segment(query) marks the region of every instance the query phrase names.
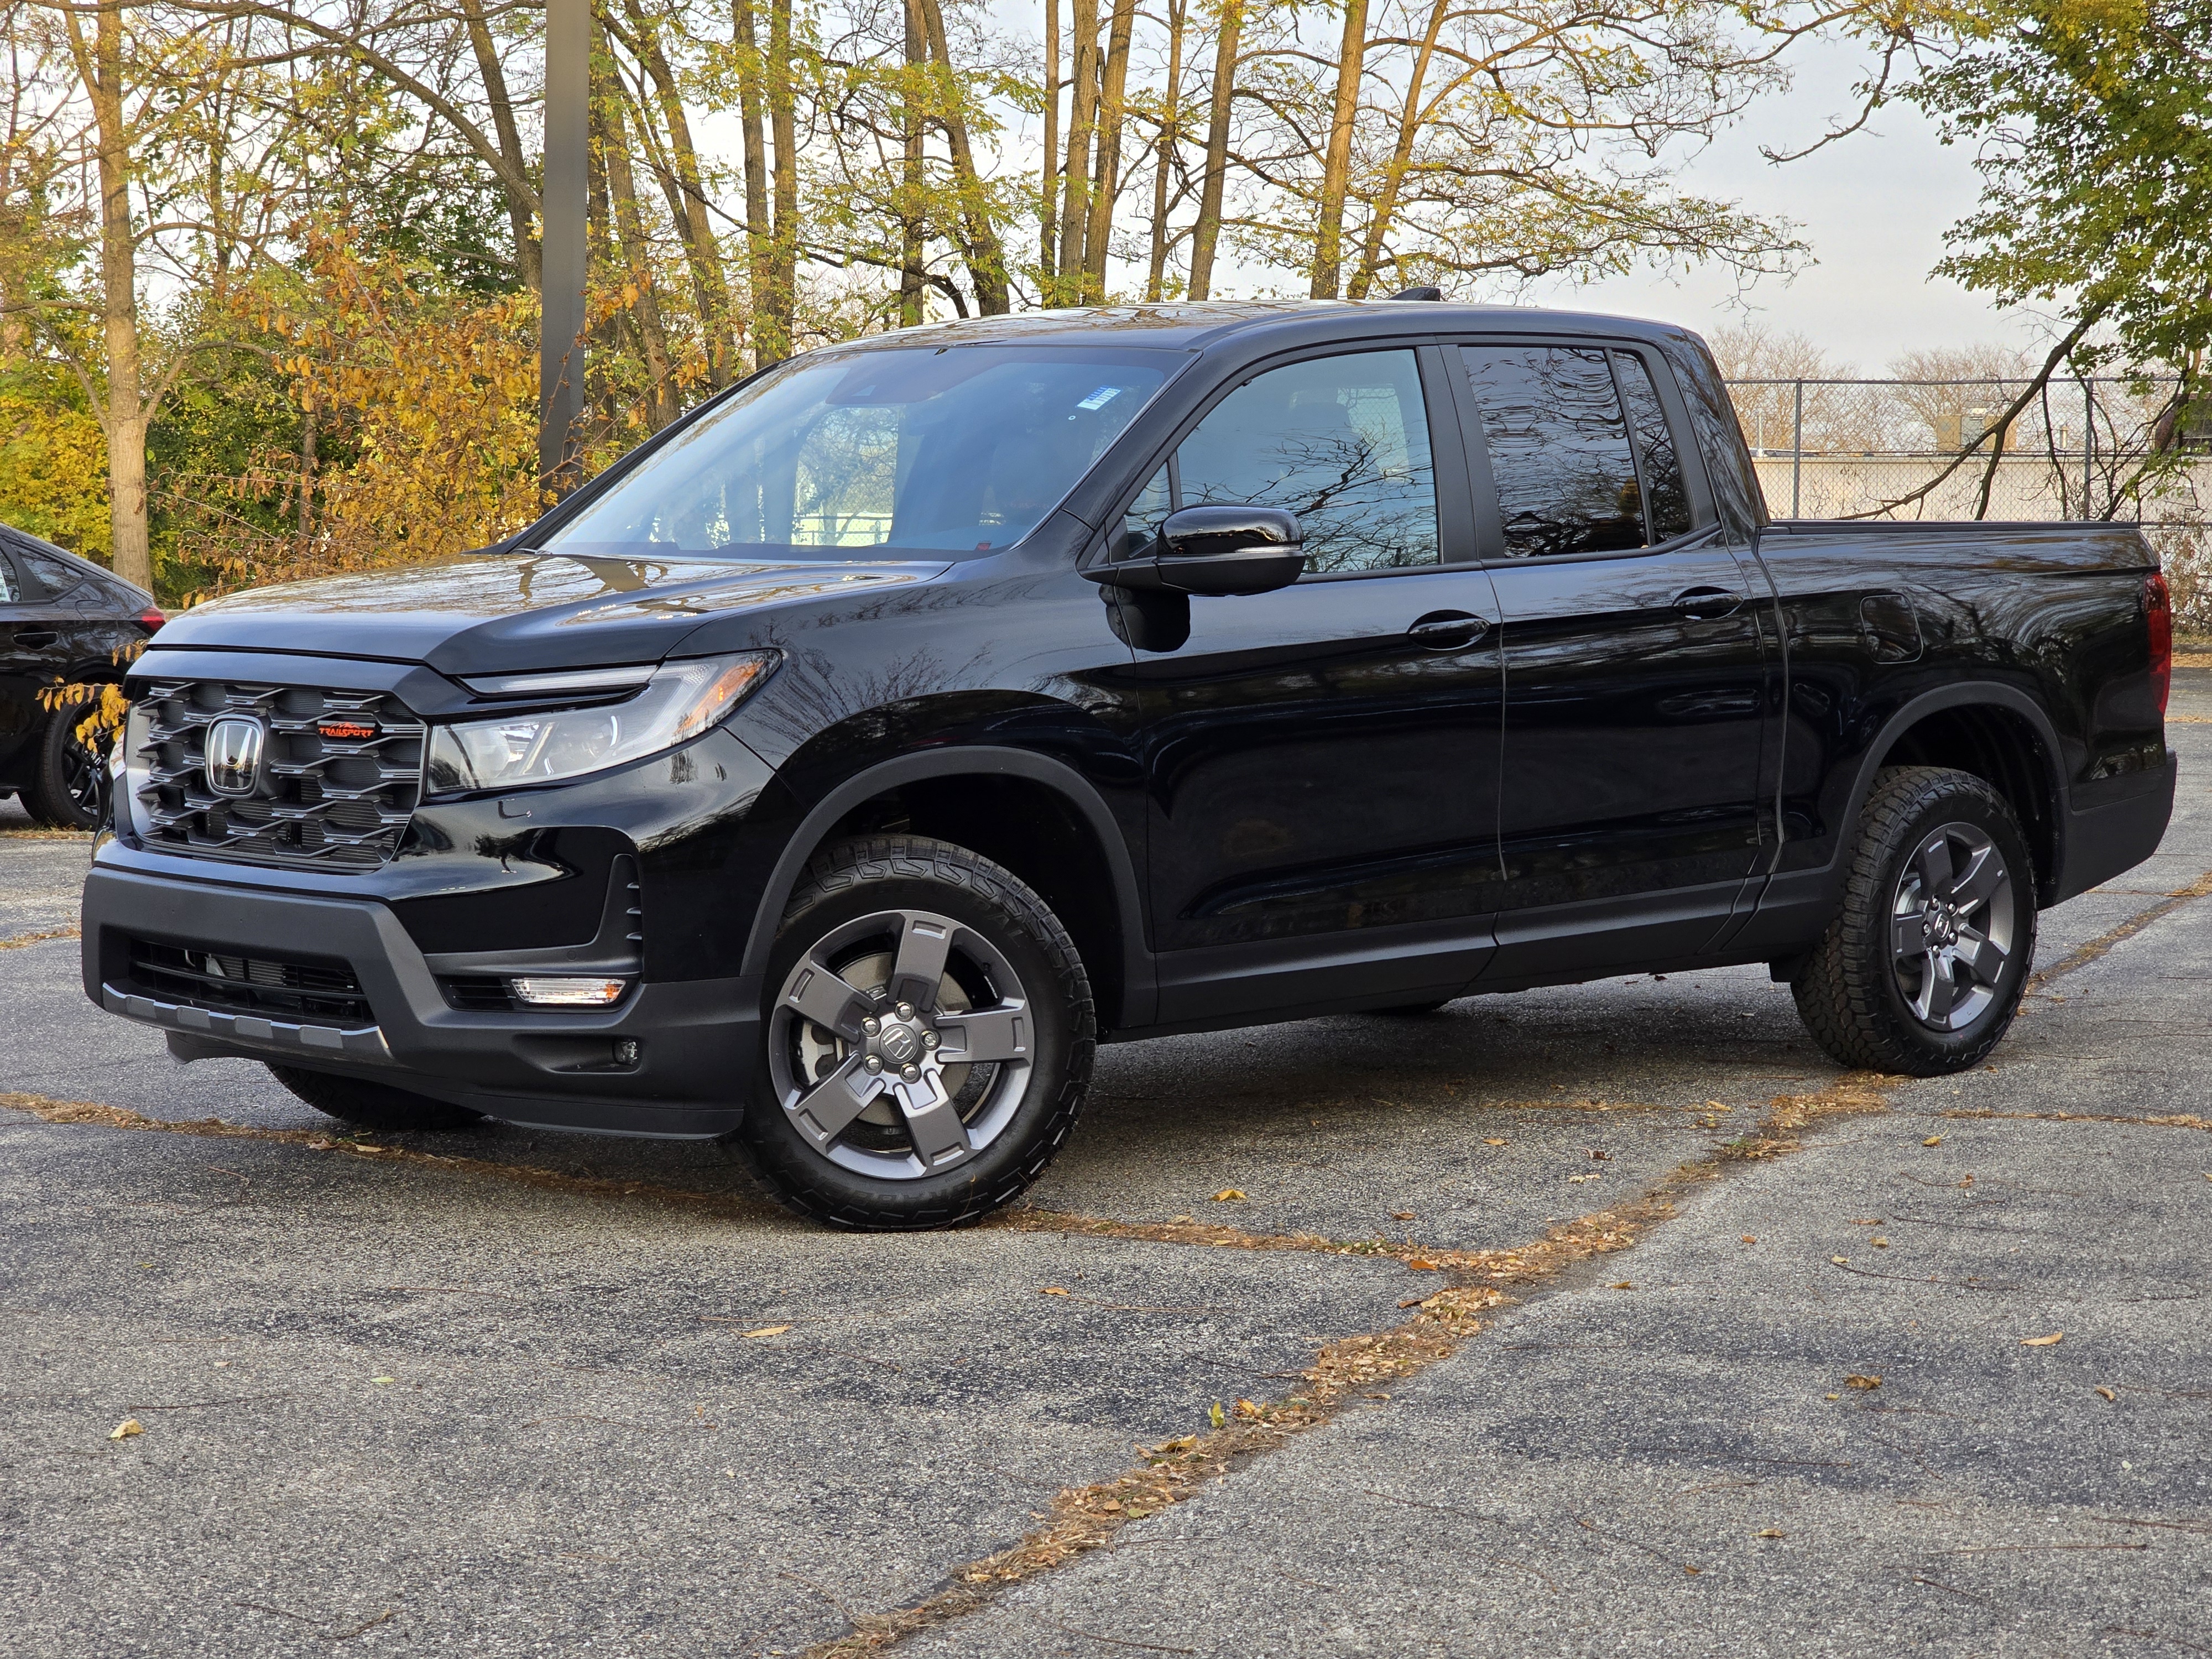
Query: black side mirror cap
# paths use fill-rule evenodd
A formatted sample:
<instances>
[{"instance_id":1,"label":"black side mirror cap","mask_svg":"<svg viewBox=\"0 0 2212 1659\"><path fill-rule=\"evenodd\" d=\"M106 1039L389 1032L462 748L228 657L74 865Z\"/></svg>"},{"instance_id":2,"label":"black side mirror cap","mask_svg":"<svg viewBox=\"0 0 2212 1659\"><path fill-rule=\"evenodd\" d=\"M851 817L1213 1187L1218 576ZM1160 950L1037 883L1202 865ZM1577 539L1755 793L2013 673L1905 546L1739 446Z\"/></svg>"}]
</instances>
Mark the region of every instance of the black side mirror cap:
<instances>
[{"instance_id":1,"label":"black side mirror cap","mask_svg":"<svg viewBox=\"0 0 2212 1659\"><path fill-rule=\"evenodd\" d=\"M1152 553L1088 568L1081 574L1098 583L1136 591L1156 590L1203 595L1253 594L1277 590L1295 582L1306 568L1300 527L1295 515L1281 509L1233 506L1200 506L1182 508L1164 520Z\"/></svg>"}]
</instances>

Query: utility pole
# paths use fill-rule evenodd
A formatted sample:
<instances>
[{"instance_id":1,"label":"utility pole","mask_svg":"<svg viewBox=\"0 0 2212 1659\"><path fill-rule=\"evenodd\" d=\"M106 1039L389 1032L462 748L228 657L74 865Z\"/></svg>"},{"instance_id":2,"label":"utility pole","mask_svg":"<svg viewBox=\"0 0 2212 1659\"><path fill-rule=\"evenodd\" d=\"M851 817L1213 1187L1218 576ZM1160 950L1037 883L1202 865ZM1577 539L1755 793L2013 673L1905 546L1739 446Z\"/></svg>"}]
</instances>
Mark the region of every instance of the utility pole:
<instances>
[{"instance_id":1,"label":"utility pole","mask_svg":"<svg viewBox=\"0 0 2212 1659\"><path fill-rule=\"evenodd\" d=\"M575 429L582 410L588 177L590 0L548 0L544 124L539 469L541 487L563 495L580 481Z\"/></svg>"}]
</instances>

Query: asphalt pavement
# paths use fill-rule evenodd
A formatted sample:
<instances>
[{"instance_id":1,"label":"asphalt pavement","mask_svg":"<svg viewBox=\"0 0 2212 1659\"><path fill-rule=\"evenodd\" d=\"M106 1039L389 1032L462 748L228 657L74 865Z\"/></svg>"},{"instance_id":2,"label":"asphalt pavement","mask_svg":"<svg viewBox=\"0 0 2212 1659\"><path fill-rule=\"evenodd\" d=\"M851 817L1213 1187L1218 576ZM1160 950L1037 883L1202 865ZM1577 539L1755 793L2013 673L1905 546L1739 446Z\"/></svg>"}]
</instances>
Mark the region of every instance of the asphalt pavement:
<instances>
[{"instance_id":1,"label":"asphalt pavement","mask_svg":"<svg viewBox=\"0 0 2212 1659\"><path fill-rule=\"evenodd\" d=\"M1941 1083L1887 1079L1772 1157L1731 1158L1775 1096L1836 1097L1840 1080L1761 969L1646 978L1460 1003L1429 1018L1350 1018L1107 1048L1085 1122L1016 1226L883 1239L820 1232L766 1205L714 1148L507 1130L351 1140L245 1062L173 1063L157 1037L83 1001L70 928L86 842L25 836L1 807L0 1123L0 1611L9 1651L35 1656L362 1653L797 1655L931 1598L1164 1443L1305 1390L1323 1345L1395 1328L1474 1251L1510 1249L1666 1187L1677 1207L1634 1245L1524 1283L1451 1358L1380 1388L1063 1564L907 1638L900 1654L1853 1654L1909 1642L1946 1654L2212 1654L2212 1326L2203 1308L2212 1203L2203 988L2212 977L2212 902L2169 898L2212 870L2212 673L2177 676L2183 808L2153 863L2042 918L2045 981L1990 1069ZM1345 1248L1255 1248L1297 1234Z\"/></svg>"}]
</instances>

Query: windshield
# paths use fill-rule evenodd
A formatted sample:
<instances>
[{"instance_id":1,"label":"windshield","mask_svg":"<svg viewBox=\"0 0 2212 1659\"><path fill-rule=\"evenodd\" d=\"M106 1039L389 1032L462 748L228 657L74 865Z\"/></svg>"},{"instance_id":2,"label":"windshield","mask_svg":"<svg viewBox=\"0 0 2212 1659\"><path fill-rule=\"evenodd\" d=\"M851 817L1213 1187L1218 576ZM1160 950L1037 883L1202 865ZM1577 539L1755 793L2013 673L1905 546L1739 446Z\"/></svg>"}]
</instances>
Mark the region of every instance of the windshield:
<instances>
[{"instance_id":1,"label":"windshield","mask_svg":"<svg viewBox=\"0 0 2212 1659\"><path fill-rule=\"evenodd\" d=\"M957 559L1012 546L1048 514L1133 419L1182 360L1181 354L1114 348L1046 348L994 345L880 349L809 356L753 383L692 423L540 545L572 554L660 556L744 554L876 559L907 550Z\"/></svg>"}]
</instances>

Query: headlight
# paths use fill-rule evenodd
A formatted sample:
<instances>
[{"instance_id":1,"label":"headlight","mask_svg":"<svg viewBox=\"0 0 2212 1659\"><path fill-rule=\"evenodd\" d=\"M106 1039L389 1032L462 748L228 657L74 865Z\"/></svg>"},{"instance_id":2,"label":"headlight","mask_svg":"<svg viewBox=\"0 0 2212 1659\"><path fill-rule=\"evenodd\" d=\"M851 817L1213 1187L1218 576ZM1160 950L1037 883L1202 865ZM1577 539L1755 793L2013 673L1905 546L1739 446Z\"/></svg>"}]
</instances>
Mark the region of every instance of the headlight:
<instances>
[{"instance_id":1,"label":"headlight","mask_svg":"<svg viewBox=\"0 0 2212 1659\"><path fill-rule=\"evenodd\" d=\"M434 792L486 789L562 780L621 765L680 744L717 725L763 682L781 658L776 652L762 651L670 663L653 672L640 690L623 702L584 708L522 714L437 726L432 735L428 762L428 787ZM511 678L505 684L520 690L540 678L550 682L560 676Z\"/></svg>"}]
</instances>

